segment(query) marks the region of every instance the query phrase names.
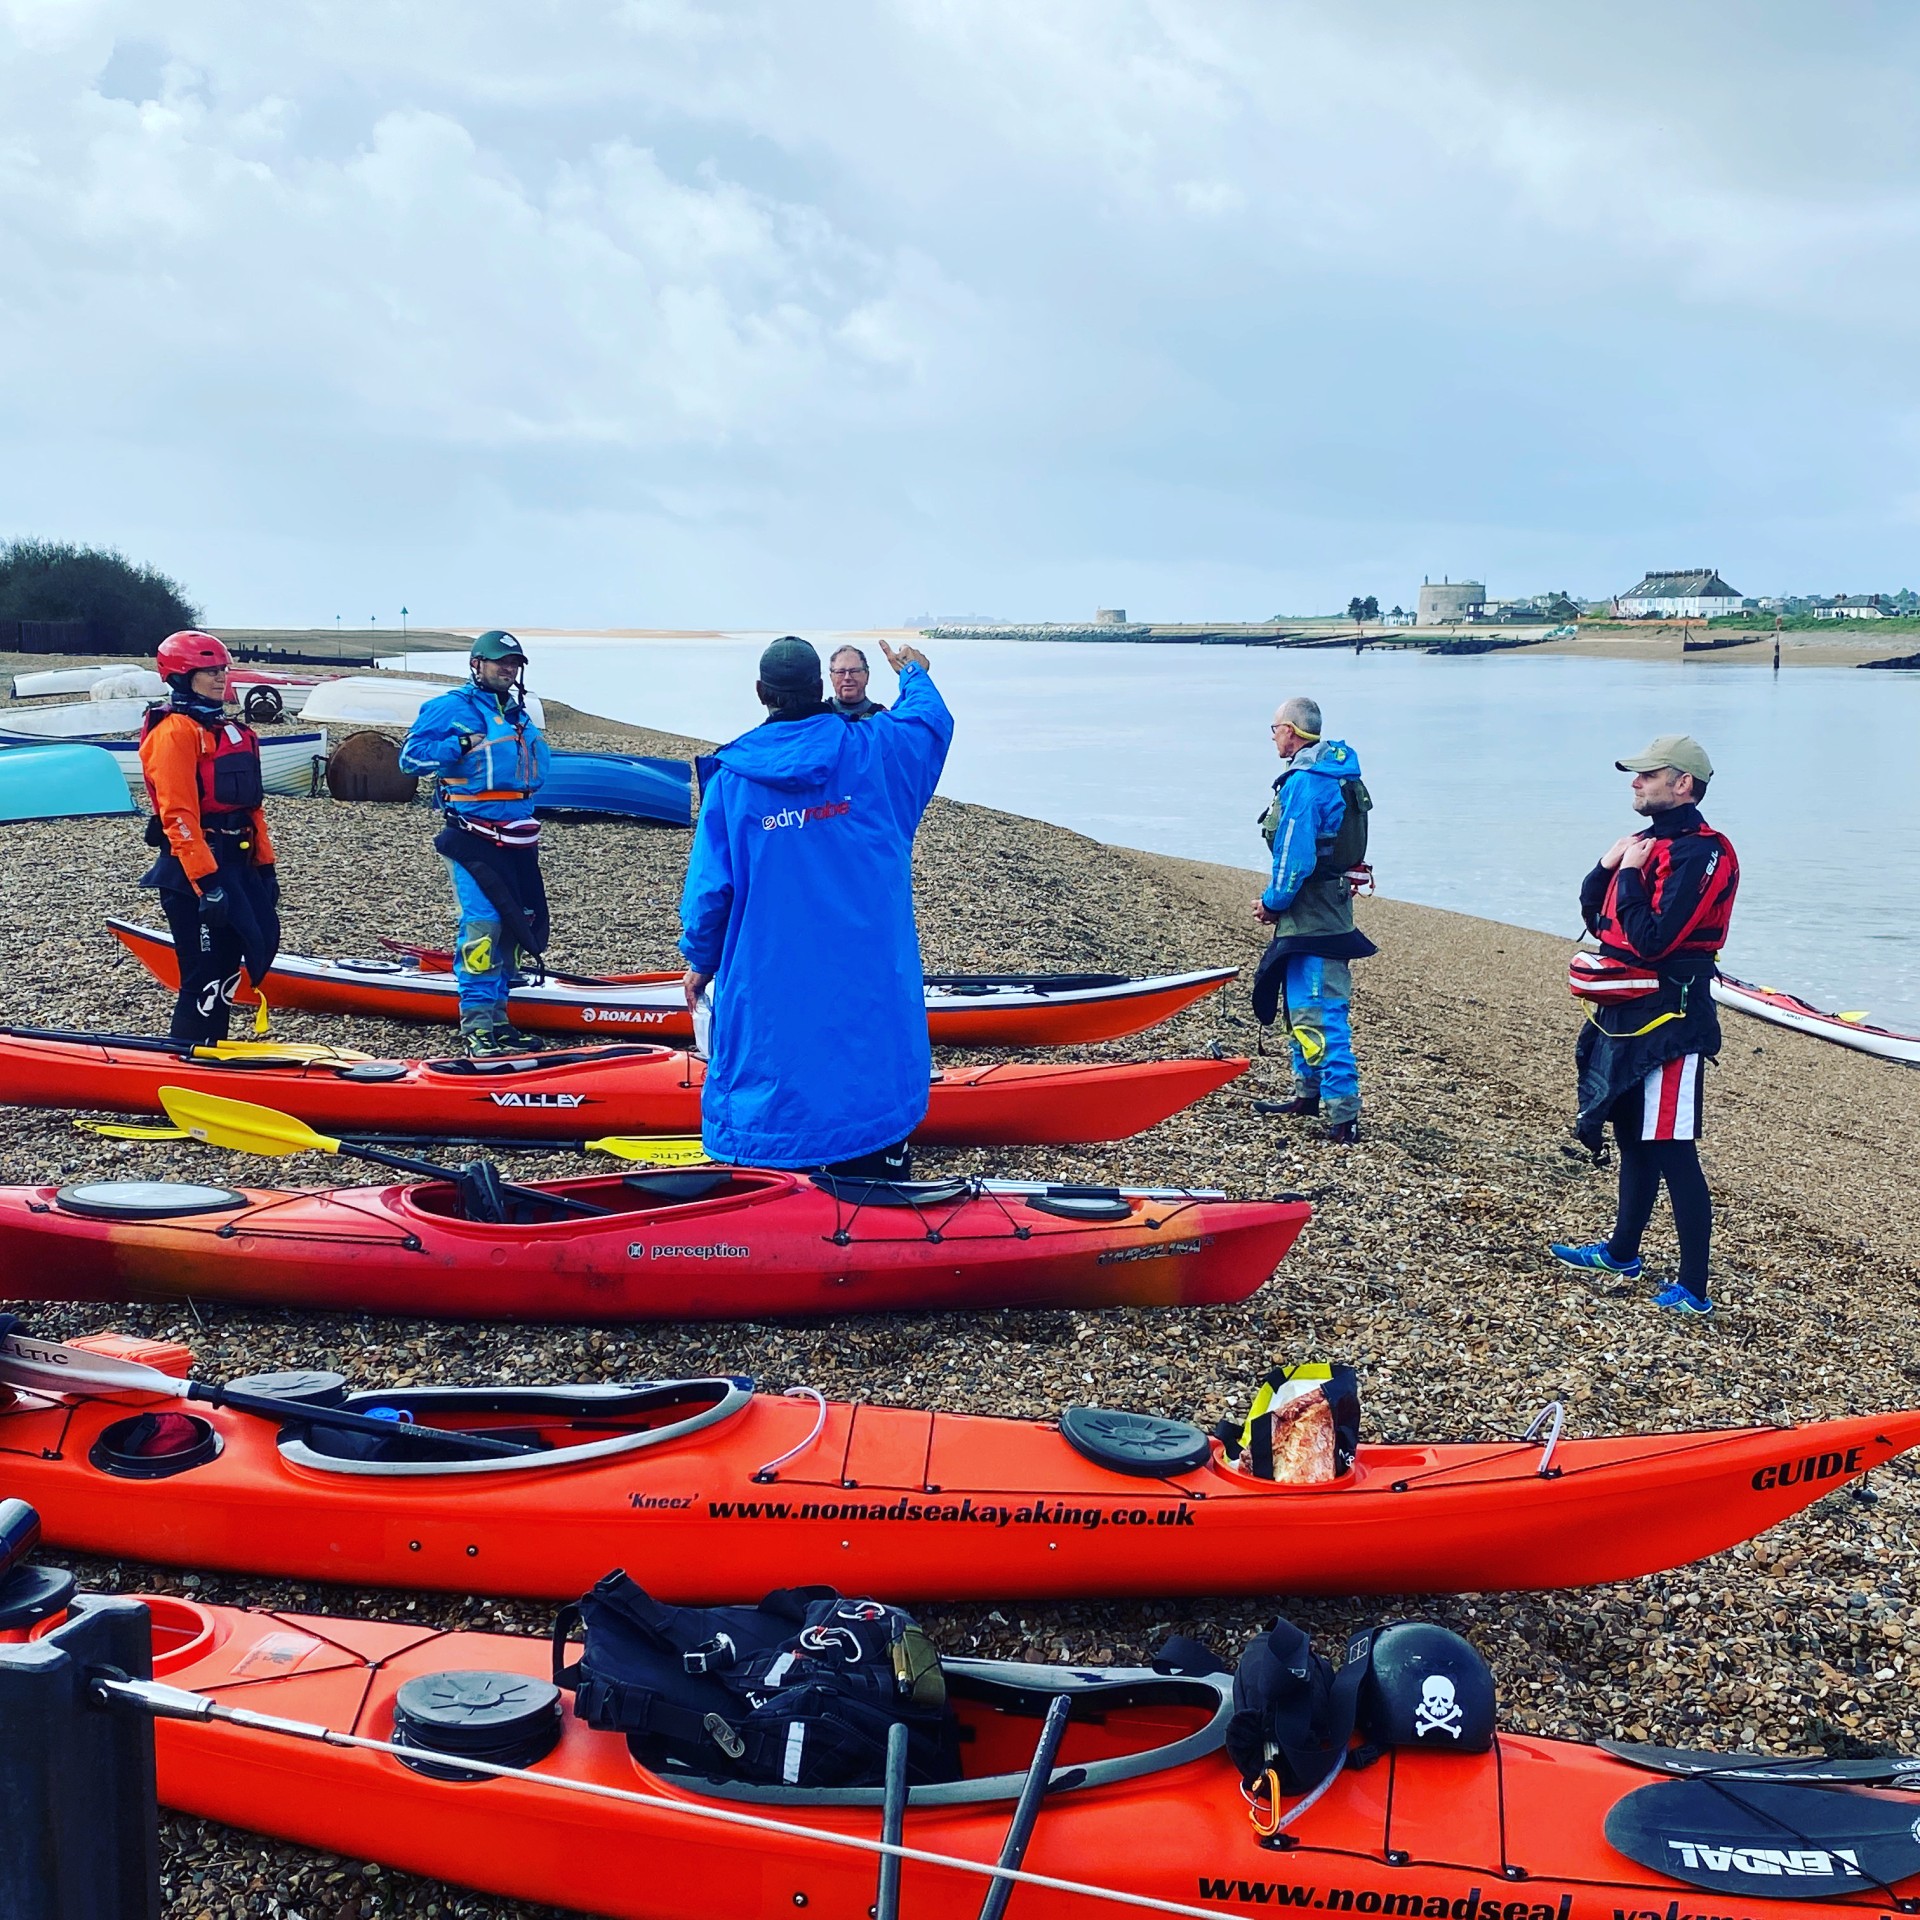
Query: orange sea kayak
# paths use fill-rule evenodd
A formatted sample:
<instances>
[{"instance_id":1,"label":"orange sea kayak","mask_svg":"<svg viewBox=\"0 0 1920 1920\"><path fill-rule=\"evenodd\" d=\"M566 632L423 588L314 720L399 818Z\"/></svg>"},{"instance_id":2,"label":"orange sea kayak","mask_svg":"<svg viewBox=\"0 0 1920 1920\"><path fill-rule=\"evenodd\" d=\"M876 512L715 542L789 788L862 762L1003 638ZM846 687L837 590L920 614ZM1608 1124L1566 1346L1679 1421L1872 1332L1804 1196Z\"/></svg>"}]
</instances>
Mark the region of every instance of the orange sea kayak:
<instances>
[{"instance_id":1,"label":"orange sea kayak","mask_svg":"<svg viewBox=\"0 0 1920 1920\"><path fill-rule=\"evenodd\" d=\"M597 1136L698 1133L705 1064L688 1053L655 1046L619 1044L478 1059L384 1060L351 1051L246 1043L230 1050L196 1048L164 1040L0 1027L0 1103L159 1114L163 1085L261 1102L335 1133L573 1140ZM1245 1058L1198 1058L1146 1063L999 1063L941 1070L930 1087L928 1116L912 1137L921 1145L1054 1145L1121 1140L1156 1124L1247 1071Z\"/></svg>"},{"instance_id":2,"label":"orange sea kayak","mask_svg":"<svg viewBox=\"0 0 1920 1920\"><path fill-rule=\"evenodd\" d=\"M130 1453L137 1406L22 1393L0 1417L4 1488L41 1510L48 1540L68 1548L204 1568L370 1584L571 1599L616 1564L667 1600L755 1600L772 1582L822 1583L902 1600L1547 1589L1618 1580L1692 1561L1749 1537L1920 1442L1920 1411L1777 1428L1564 1439L1547 1455L1539 1442L1362 1444L1353 1470L1329 1486L1281 1487L1228 1466L1218 1442L1184 1423L1079 1408L1049 1422L969 1416L757 1392L749 1380L717 1378L629 1386L410 1388L347 1395L338 1375L283 1374L250 1383L327 1405L405 1415L422 1425L529 1440L546 1450L507 1460L451 1461L426 1441L382 1443L203 1405L170 1416L172 1439ZM80 1343L186 1372L189 1354L109 1339Z\"/></svg>"},{"instance_id":3,"label":"orange sea kayak","mask_svg":"<svg viewBox=\"0 0 1920 1920\"><path fill-rule=\"evenodd\" d=\"M185 1298L460 1319L585 1320L747 1318L1010 1307L1170 1306L1242 1299L1267 1280L1310 1214L1299 1199L1241 1201L1173 1189L1132 1191L954 1179L890 1186L763 1170L706 1168L577 1179L517 1189L504 1221L473 1218L456 1183L322 1190L250 1190L142 1181L0 1188L0 1283L7 1297L49 1299ZM558 1199L598 1211L561 1213Z\"/></svg>"},{"instance_id":4,"label":"orange sea kayak","mask_svg":"<svg viewBox=\"0 0 1920 1920\"><path fill-rule=\"evenodd\" d=\"M1231 966L1150 978L1105 974L932 976L925 983L929 1030L936 1045L1021 1047L1087 1043L1126 1036L1156 1025L1236 977ZM459 1017L453 974L428 950L400 948L387 957L326 960L280 952L265 983L271 1006L381 1018L452 1023ZM550 974L543 983L511 991L510 1018L523 1030L689 1042L694 1035L678 972L590 975ZM160 981L177 989L178 967L168 932L110 918L107 927Z\"/></svg>"},{"instance_id":5,"label":"orange sea kayak","mask_svg":"<svg viewBox=\"0 0 1920 1920\"><path fill-rule=\"evenodd\" d=\"M1178 1913L1239 1914L1276 1908L1445 1920L1857 1920L1904 1911L1920 1888L1910 1793L1668 1778L1594 1746L1505 1734L1484 1754L1405 1746L1340 1774L1289 1830L1284 1851L1262 1841L1223 1743L1233 1704L1230 1678L949 1659L942 1664L961 1730L962 1779L910 1790L901 1837L906 1847L981 1865L997 1861L1049 1704L1065 1695L1069 1716L1022 1870L1074 1886L1020 1885L1010 1909L1027 1920L1079 1920L1120 1911L1084 1889L1112 1890ZM545 1639L208 1606L152 1597L156 1680L231 1709L382 1742L393 1740L401 1690L409 1687L405 1757L217 1722L169 1719L156 1723L161 1802L199 1817L508 1896L637 1920L787 1920L797 1912L854 1920L876 1905L877 1860L820 1836L880 1836L881 1790L728 1785L642 1767L620 1734L590 1730L552 1688ZM450 1720L484 1688L496 1728L520 1714L527 1742L517 1778L447 1780L420 1772L430 1713ZM898 1911L914 1920L974 1920L989 1883L950 1865L907 1859ZM697 1817L702 1808L782 1822L775 1832ZM551 1782L597 1784L611 1795L590 1799ZM431 1684L448 1673L492 1677Z\"/></svg>"}]
</instances>

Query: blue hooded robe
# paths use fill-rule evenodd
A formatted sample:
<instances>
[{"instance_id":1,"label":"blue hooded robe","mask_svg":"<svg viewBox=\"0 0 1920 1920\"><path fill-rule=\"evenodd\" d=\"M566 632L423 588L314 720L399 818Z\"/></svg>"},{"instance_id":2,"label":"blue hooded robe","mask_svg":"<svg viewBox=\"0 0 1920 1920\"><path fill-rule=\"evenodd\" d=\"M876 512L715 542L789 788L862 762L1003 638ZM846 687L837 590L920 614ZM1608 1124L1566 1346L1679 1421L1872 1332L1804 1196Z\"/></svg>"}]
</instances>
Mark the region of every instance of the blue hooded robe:
<instances>
[{"instance_id":1,"label":"blue hooded robe","mask_svg":"<svg viewBox=\"0 0 1920 1920\"><path fill-rule=\"evenodd\" d=\"M938 780L953 733L953 719L925 670L908 665L894 707L851 724L834 713L764 723L700 763L702 803L681 904L681 950L693 970L712 975L714 1008L703 1102L702 1144L716 1161L790 1168L814 1167L854 1158L902 1142L926 1115L931 1059L911 878L913 836Z\"/></svg>"}]
</instances>

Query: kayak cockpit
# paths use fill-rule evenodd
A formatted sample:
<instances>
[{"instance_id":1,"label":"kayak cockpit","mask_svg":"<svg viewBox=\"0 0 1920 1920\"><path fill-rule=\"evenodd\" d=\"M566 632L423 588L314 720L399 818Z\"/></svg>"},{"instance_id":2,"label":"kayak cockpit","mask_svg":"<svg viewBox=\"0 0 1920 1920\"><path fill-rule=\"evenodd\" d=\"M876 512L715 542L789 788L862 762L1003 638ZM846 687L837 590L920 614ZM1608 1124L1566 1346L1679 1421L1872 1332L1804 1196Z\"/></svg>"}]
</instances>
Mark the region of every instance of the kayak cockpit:
<instances>
[{"instance_id":1,"label":"kayak cockpit","mask_svg":"<svg viewBox=\"0 0 1920 1920\"><path fill-rule=\"evenodd\" d=\"M624 1385L569 1385L542 1387L427 1387L344 1394L331 1403L350 1412L394 1421L394 1438L290 1421L279 1436L280 1457L290 1464L320 1473L383 1477L497 1476L563 1470L656 1449L735 1419L754 1398L751 1378L732 1376ZM514 1456L472 1457L451 1444L403 1437L397 1429L408 1424L517 1442L530 1450Z\"/></svg>"},{"instance_id":2,"label":"kayak cockpit","mask_svg":"<svg viewBox=\"0 0 1920 1920\"><path fill-rule=\"evenodd\" d=\"M1076 1669L1001 1661L951 1658L942 1661L948 1698L960 1723L962 1779L910 1788L908 1806L924 1808L1017 1799L1032 1764L1046 1714L1054 1697L1066 1697L1070 1716L1053 1769L1054 1793L1133 1780L1184 1765L1221 1750L1232 1711L1232 1675L1174 1676L1147 1669ZM769 1805L880 1807L882 1787L812 1789L712 1780L669 1768L656 1776L703 1797Z\"/></svg>"},{"instance_id":3,"label":"kayak cockpit","mask_svg":"<svg viewBox=\"0 0 1920 1920\"><path fill-rule=\"evenodd\" d=\"M539 1187L507 1187L495 1180L488 1210L504 1213L504 1219L477 1217L473 1195L464 1181L429 1181L400 1190L400 1206L443 1219L489 1228L506 1225L518 1228L578 1224L590 1213L613 1219L659 1214L709 1205L726 1206L787 1191L793 1177L710 1165L542 1183Z\"/></svg>"}]
</instances>

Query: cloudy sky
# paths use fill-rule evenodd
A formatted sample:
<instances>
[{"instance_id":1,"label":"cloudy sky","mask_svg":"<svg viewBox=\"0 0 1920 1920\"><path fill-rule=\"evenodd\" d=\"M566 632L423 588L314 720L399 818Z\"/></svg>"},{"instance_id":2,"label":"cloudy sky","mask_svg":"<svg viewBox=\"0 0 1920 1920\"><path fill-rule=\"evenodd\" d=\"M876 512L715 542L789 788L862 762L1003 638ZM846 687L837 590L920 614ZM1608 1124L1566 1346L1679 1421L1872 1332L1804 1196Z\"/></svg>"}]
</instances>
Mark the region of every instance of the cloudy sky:
<instances>
[{"instance_id":1,"label":"cloudy sky","mask_svg":"<svg viewBox=\"0 0 1920 1920\"><path fill-rule=\"evenodd\" d=\"M1715 564L1745 593L1920 586L1920 10L1897 0L1453 4L1439 0L367 0L0 0L0 530L113 543L178 575L217 622L458 622L835 626L939 613L1059 619L1113 603L1153 618L1244 618L1413 596L1423 572L1600 595L1655 567Z\"/></svg>"}]
</instances>

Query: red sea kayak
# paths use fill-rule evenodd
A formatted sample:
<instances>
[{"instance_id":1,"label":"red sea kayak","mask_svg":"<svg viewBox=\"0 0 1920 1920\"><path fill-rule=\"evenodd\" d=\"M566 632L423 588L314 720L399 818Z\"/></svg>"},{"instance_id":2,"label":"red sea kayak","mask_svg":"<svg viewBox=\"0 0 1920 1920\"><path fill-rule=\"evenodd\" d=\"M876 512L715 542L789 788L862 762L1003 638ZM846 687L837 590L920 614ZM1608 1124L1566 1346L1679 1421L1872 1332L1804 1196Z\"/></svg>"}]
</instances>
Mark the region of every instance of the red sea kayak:
<instances>
[{"instance_id":1,"label":"red sea kayak","mask_svg":"<svg viewBox=\"0 0 1920 1920\"><path fill-rule=\"evenodd\" d=\"M697 1134L705 1064L685 1052L633 1043L471 1060L383 1060L349 1050L257 1043L198 1049L168 1041L0 1027L0 1101L16 1105L159 1114L162 1085L262 1102L331 1132L569 1141L594 1135ZM928 1117L912 1137L921 1145L1058 1145L1127 1139L1239 1077L1248 1060L1196 1058L1140 1064L994 1064L942 1070L930 1088Z\"/></svg>"},{"instance_id":2,"label":"red sea kayak","mask_svg":"<svg viewBox=\"0 0 1920 1920\"><path fill-rule=\"evenodd\" d=\"M910 1789L900 1837L906 1846L976 1870L908 1858L897 1911L916 1920L976 1920L989 1884L976 1871L1000 1858L1051 1702L1066 1698L1065 1734L1020 1863L1043 1882L1018 1886L1009 1909L1023 1920L1086 1920L1148 1908L1191 1916L1288 1909L1457 1920L1868 1920L1910 1910L1920 1882L1910 1793L1666 1775L1727 1767L1717 1756L1601 1747L1501 1732L1488 1752L1451 1752L1421 1741L1341 1772L1297 1816L1277 1851L1224 1749L1235 1702L1231 1676L952 1659L941 1662L960 1729L961 1779ZM797 1913L847 1920L876 1910L876 1857L831 1841L882 1834L881 1789L746 1785L645 1768L619 1733L591 1730L551 1684L553 1651L547 1639L151 1599L155 1680L233 1711L300 1723L306 1732L173 1717L155 1724L161 1802L206 1819L506 1896L635 1920L787 1920ZM462 1709L484 1700L504 1763L523 1771L487 1781L428 1777L420 1748L454 1757L475 1749ZM327 1742L327 1733L392 1744L404 1715L404 1755Z\"/></svg>"},{"instance_id":3,"label":"red sea kayak","mask_svg":"<svg viewBox=\"0 0 1920 1920\"><path fill-rule=\"evenodd\" d=\"M1237 968L1217 968L1166 976L1132 977L1111 974L930 976L925 984L930 1036L939 1045L1022 1047L1089 1043L1131 1035L1160 1023L1235 977ZM271 1006L367 1017L454 1023L458 1017L456 984L450 972L427 950L401 948L392 957L327 960L280 952L265 983ZM694 1035L678 972L599 975L549 974L544 982L511 991L511 1020L525 1031L611 1036L636 1032L650 1039L689 1042ZM108 929L165 985L178 989L178 966L167 932L109 918Z\"/></svg>"},{"instance_id":4,"label":"red sea kayak","mask_svg":"<svg viewBox=\"0 0 1920 1920\"><path fill-rule=\"evenodd\" d=\"M516 1191L582 1202L605 1213L587 1218L535 1200L514 1200L504 1223L466 1217L456 1183L324 1190L240 1190L153 1181L0 1188L0 1269L7 1297L52 1300L196 1299L458 1319L584 1320L751 1319L890 1311L1188 1305L1243 1299L1268 1279L1310 1215L1304 1201L951 1180L889 1186L770 1171L718 1168L578 1179Z\"/></svg>"},{"instance_id":5,"label":"red sea kayak","mask_svg":"<svg viewBox=\"0 0 1920 1920\"><path fill-rule=\"evenodd\" d=\"M1750 1537L1920 1443L1920 1411L1800 1425L1521 1442L1362 1443L1351 1471L1328 1485L1281 1486L1230 1466L1218 1440L1183 1422L1085 1407L1039 1422L762 1393L743 1377L590 1386L410 1387L348 1393L339 1374L280 1373L227 1384L437 1428L535 1441L542 1450L504 1459L454 1459L422 1442L378 1442L197 1402L168 1453L121 1454L138 1405L22 1390L0 1417L5 1490L39 1509L49 1542L70 1550L297 1579L571 1600L617 1564L663 1600L696 1603L754 1601L775 1577L912 1601L1099 1598L1184 1594L1331 1594L1550 1589L1623 1580L1696 1560ZM188 1350L104 1336L78 1345L188 1374Z\"/></svg>"}]
</instances>

